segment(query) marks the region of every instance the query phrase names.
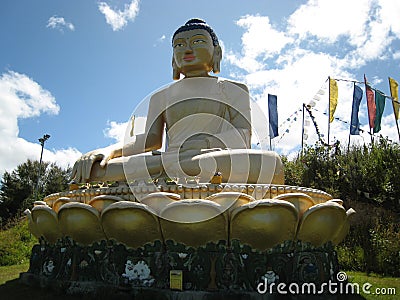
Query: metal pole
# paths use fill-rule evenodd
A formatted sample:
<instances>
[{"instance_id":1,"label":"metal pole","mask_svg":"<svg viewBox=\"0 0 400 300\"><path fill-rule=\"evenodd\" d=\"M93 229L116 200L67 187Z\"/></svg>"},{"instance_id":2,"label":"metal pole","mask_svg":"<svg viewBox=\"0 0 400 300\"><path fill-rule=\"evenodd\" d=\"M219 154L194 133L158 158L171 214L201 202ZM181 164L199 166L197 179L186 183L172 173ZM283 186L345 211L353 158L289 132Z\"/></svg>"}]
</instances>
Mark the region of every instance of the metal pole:
<instances>
[{"instance_id":1,"label":"metal pole","mask_svg":"<svg viewBox=\"0 0 400 300\"><path fill-rule=\"evenodd\" d=\"M351 125L352 120L351 118L350 124L349 135L348 144L347 151L349 151L350 145L351 136L351 132L352 124ZM355 86L355 82L353 82L353 101L354 103L354 98ZM353 106L352 109L352 113L353 115L353 110L354 106L352 105Z\"/></svg>"},{"instance_id":2,"label":"metal pole","mask_svg":"<svg viewBox=\"0 0 400 300\"><path fill-rule=\"evenodd\" d=\"M391 98L394 116L397 129L399 140L400 143L400 131L398 123L396 116L395 109L395 102L393 101L399 101L399 99L394 99L393 96L390 83L390 78L388 78L389 82L389 87L391 94Z\"/></svg>"},{"instance_id":3,"label":"metal pole","mask_svg":"<svg viewBox=\"0 0 400 300\"><path fill-rule=\"evenodd\" d=\"M400 131L397 119L396 120L396 116L393 117L395 117L395 121L397 129L399 140L400 143Z\"/></svg>"},{"instance_id":4,"label":"metal pole","mask_svg":"<svg viewBox=\"0 0 400 300\"><path fill-rule=\"evenodd\" d=\"M272 140L270 135L269 137L270 147L270 151L272 151Z\"/></svg>"},{"instance_id":5,"label":"metal pole","mask_svg":"<svg viewBox=\"0 0 400 300\"><path fill-rule=\"evenodd\" d=\"M39 184L41 169L42 160L44 147L45 141L49 139L51 135L45 134L43 137L38 139L41 145L41 152L39 164L38 171L37 181L35 191L35 200L38 201L38 192Z\"/></svg>"},{"instance_id":6,"label":"metal pole","mask_svg":"<svg viewBox=\"0 0 400 300\"><path fill-rule=\"evenodd\" d=\"M303 102L302 113L302 130L301 147L301 156L303 156L304 140L304 131L305 115L305 105Z\"/></svg>"}]
</instances>

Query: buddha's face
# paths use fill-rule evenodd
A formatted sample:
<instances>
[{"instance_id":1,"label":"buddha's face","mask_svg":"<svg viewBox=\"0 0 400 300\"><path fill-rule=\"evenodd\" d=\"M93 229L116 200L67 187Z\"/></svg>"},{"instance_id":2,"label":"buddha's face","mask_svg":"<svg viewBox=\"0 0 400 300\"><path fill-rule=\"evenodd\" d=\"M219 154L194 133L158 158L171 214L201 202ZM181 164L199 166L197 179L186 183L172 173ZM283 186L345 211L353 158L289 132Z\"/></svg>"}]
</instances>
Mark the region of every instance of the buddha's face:
<instances>
[{"instance_id":1,"label":"buddha's face","mask_svg":"<svg viewBox=\"0 0 400 300\"><path fill-rule=\"evenodd\" d=\"M194 30L184 31L179 33L174 37L173 44L174 59L177 67L186 77L205 76L212 70L213 63L214 47L212 39L208 32L202 29L192 29Z\"/></svg>"}]
</instances>

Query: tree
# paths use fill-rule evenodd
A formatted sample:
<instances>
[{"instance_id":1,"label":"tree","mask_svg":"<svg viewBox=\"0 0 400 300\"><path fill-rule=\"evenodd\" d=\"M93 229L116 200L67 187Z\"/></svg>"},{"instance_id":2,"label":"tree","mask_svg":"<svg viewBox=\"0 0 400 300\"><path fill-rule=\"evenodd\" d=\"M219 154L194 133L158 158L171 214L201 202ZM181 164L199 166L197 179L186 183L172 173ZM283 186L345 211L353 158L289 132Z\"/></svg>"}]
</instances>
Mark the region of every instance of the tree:
<instances>
[{"instance_id":1,"label":"tree","mask_svg":"<svg viewBox=\"0 0 400 300\"><path fill-rule=\"evenodd\" d=\"M37 196L35 195L35 191L37 183L39 165L39 161L33 161L28 159L27 162L17 166L16 169L11 172L5 172L1 180L0 195L0 216L5 223L20 215L26 208L32 208L34 200L42 200L44 196L53 193L68 190L68 182L71 169L64 170L62 169L54 163L42 162L40 173L41 175L38 187Z\"/></svg>"}]
</instances>

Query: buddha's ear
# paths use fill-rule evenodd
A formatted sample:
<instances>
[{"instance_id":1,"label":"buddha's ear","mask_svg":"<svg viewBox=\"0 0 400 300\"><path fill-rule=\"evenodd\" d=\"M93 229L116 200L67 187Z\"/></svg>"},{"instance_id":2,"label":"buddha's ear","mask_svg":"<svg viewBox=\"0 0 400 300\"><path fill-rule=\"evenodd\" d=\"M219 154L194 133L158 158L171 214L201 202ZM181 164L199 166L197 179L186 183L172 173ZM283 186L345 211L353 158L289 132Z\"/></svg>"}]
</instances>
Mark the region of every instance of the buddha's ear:
<instances>
[{"instance_id":1,"label":"buddha's ear","mask_svg":"<svg viewBox=\"0 0 400 300\"><path fill-rule=\"evenodd\" d=\"M220 71L220 65L222 57L222 50L220 46L218 45L214 47L213 60L213 72L215 73L219 73Z\"/></svg>"},{"instance_id":2,"label":"buddha's ear","mask_svg":"<svg viewBox=\"0 0 400 300\"><path fill-rule=\"evenodd\" d=\"M179 80L180 78L180 72L181 74L180 70L177 66L173 55L172 59L172 63L173 75L173 80Z\"/></svg>"}]
</instances>

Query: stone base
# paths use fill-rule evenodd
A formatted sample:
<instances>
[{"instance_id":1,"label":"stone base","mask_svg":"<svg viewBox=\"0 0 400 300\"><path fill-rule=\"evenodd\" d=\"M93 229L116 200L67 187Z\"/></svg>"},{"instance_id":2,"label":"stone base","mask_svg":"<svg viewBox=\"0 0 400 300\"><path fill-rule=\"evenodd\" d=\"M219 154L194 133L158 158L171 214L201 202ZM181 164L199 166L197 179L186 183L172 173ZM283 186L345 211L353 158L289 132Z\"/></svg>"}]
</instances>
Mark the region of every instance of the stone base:
<instances>
[{"instance_id":1,"label":"stone base","mask_svg":"<svg viewBox=\"0 0 400 300\"><path fill-rule=\"evenodd\" d=\"M52 245L48 244L41 240L41 244L33 247L29 271L21 274L20 279L25 284L54 290L58 293L76 295L85 295L99 299L248 299L358 299L350 296L333 295L326 289L319 291L321 284L331 282L338 284L344 284L335 278L339 270L336 254L331 243L318 247L298 241L288 241L262 252L258 252L234 240L229 246L222 241L195 248L168 241L163 245L160 241L135 249L128 248L121 244L110 241L103 241L88 247L78 246L72 239L65 238ZM317 292L300 295L289 290L288 286L293 283L300 285L306 283L315 283ZM286 295L279 293L277 288L278 284L285 284ZM172 278L171 271L183 275ZM273 282L275 286L272 290L269 287ZM262 283L268 283L267 290Z\"/></svg>"}]
</instances>

